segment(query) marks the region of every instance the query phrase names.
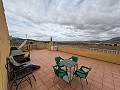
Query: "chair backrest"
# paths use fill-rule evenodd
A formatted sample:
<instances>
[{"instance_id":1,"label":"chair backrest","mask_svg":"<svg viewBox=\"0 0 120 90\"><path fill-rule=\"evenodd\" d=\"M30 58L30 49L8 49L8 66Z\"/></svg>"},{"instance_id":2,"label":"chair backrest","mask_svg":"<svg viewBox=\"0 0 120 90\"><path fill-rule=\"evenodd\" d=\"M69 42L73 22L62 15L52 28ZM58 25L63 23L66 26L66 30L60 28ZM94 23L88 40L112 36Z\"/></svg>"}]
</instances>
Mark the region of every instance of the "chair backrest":
<instances>
[{"instance_id":1,"label":"chair backrest","mask_svg":"<svg viewBox=\"0 0 120 90\"><path fill-rule=\"evenodd\" d=\"M85 79L88 75L88 74L92 68L89 68L85 66L81 66L80 70L81 69L86 73L84 73L85 75ZM87 71L84 71L83 69L85 68Z\"/></svg>"},{"instance_id":2,"label":"chair backrest","mask_svg":"<svg viewBox=\"0 0 120 90\"><path fill-rule=\"evenodd\" d=\"M57 67L58 66L53 66L53 68L55 75L59 77L59 73Z\"/></svg>"},{"instance_id":3,"label":"chair backrest","mask_svg":"<svg viewBox=\"0 0 120 90\"><path fill-rule=\"evenodd\" d=\"M12 80L14 76L13 73L13 65L11 63L9 58L7 58L6 61L5 67L7 71L9 81L10 80Z\"/></svg>"},{"instance_id":4,"label":"chair backrest","mask_svg":"<svg viewBox=\"0 0 120 90\"><path fill-rule=\"evenodd\" d=\"M5 67L8 73L10 72L10 62L8 57L6 60L6 62Z\"/></svg>"},{"instance_id":5,"label":"chair backrest","mask_svg":"<svg viewBox=\"0 0 120 90\"><path fill-rule=\"evenodd\" d=\"M55 57L55 60L56 64L60 64L59 63L62 58L60 57Z\"/></svg>"},{"instance_id":6,"label":"chair backrest","mask_svg":"<svg viewBox=\"0 0 120 90\"><path fill-rule=\"evenodd\" d=\"M77 62L78 61L78 57L74 56L71 57L72 61Z\"/></svg>"},{"instance_id":7,"label":"chair backrest","mask_svg":"<svg viewBox=\"0 0 120 90\"><path fill-rule=\"evenodd\" d=\"M15 66L19 66L21 64L19 63L18 62L14 60L13 56L11 55L9 58L10 63Z\"/></svg>"},{"instance_id":8,"label":"chair backrest","mask_svg":"<svg viewBox=\"0 0 120 90\"><path fill-rule=\"evenodd\" d=\"M55 65L54 67L53 65L54 72L57 77L62 78L66 75L68 75L67 71L64 70L57 65Z\"/></svg>"}]
</instances>

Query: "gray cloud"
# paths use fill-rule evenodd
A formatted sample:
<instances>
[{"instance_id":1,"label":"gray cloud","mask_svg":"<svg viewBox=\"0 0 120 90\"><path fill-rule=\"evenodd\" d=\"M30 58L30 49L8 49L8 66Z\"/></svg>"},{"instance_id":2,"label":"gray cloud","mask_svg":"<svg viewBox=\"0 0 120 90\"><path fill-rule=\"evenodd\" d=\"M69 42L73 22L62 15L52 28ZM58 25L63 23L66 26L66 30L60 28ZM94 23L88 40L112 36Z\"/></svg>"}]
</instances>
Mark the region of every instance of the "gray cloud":
<instances>
[{"instance_id":1,"label":"gray cloud","mask_svg":"<svg viewBox=\"0 0 120 90\"><path fill-rule=\"evenodd\" d=\"M26 33L28 34L29 38L40 40L49 40L50 36L54 36L52 37L56 40L104 40L120 36L120 6L120 0L4 0L5 13L7 21L8 28L11 35L19 37L24 37Z\"/></svg>"}]
</instances>

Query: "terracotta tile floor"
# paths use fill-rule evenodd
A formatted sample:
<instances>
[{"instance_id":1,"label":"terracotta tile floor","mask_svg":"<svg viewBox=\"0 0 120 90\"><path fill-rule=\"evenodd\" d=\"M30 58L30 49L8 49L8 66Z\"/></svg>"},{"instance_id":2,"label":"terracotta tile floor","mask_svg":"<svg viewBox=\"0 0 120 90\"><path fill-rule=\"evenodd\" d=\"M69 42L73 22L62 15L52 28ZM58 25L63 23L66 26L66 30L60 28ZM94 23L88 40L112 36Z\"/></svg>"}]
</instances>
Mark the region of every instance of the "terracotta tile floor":
<instances>
[{"instance_id":1,"label":"terracotta tile floor","mask_svg":"<svg viewBox=\"0 0 120 90\"><path fill-rule=\"evenodd\" d=\"M31 53L31 60L39 64L40 64L41 68L33 72L37 80L36 83L31 77L32 83L32 87L26 82L21 83L18 90L58 90L60 89L56 86L58 85L64 90L82 90L82 88L80 80L78 77L76 77L72 80L71 85L65 82L64 80L62 81L58 78L57 77L53 83L53 81L54 73L52 67L55 63L54 59L56 56L60 56L65 59L66 59L72 56L74 54L70 54L58 51L50 51L46 49L42 50L32 50ZM88 77L88 86L84 79L82 79L82 81L84 90L120 90L120 65L118 65L110 63L97 60L89 58L78 56L79 60L78 61L78 65L79 67L83 65L90 67L92 67L92 69L89 74ZM13 89L11 90L14 90L14 86Z\"/></svg>"}]
</instances>

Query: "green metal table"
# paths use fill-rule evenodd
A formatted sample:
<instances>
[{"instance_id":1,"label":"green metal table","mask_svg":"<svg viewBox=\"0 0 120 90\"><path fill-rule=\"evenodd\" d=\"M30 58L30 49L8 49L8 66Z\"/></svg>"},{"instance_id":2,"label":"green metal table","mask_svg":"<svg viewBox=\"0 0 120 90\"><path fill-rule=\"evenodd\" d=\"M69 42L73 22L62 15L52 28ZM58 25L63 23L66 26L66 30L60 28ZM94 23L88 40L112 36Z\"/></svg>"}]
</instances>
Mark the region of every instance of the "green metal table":
<instances>
[{"instance_id":1,"label":"green metal table","mask_svg":"<svg viewBox=\"0 0 120 90\"><path fill-rule=\"evenodd\" d=\"M77 70L78 68L78 63L73 61L69 59L62 61L59 63L65 66L67 71L68 71L68 67L69 68L70 72L68 72L69 81L68 79L67 81L65 77L64 80L68 82L69 84L70 82L73 78L73 73L71 73L71 69L73 66L74 68L74 72L75 70L75 65Z\"/></svg>"}]
</instances>

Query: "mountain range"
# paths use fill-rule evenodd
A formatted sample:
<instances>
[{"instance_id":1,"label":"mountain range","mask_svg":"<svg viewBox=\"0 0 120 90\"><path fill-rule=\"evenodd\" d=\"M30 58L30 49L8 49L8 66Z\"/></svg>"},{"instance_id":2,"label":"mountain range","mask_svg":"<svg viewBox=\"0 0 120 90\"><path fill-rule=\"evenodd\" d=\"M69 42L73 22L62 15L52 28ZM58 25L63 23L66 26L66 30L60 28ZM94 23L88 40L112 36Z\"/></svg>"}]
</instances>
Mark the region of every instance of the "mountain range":
<instances>
[{"instance_id":1,"label":"mountain range","mask_svg":"<svg viewBox=\"0 0 120 90\"><path fill-rule=\"evenodd\" d=\"M116 37L109 40L113 41L120 41L120 37Z\"/></svg>"}]
</instances>

